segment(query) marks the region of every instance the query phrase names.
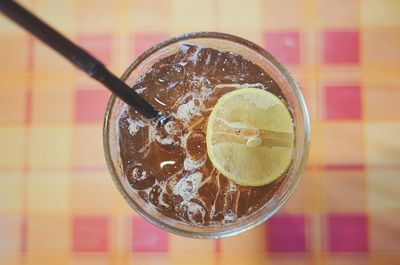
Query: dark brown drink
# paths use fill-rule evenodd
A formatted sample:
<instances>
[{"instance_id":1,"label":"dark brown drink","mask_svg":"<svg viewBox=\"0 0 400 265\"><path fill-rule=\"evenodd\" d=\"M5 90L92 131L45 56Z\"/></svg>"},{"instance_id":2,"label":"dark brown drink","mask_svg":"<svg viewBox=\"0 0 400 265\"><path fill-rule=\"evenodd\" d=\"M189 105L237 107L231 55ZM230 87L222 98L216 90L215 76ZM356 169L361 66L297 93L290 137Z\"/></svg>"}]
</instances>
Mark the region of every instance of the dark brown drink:
<instances>
[{"instance_id":1,"label":"dark brown drink","mask_svg":"<svg viewBox=\"0 0 400 265\"><path fill-rule=\"evenodd\" d=\"M205 137L208 116L219 98L227 92L244 87L254 87L267 90L286 100L277 83L262 68L237 54L189 44L182 44L178 52L157 62L133 85L133 89L159 110L170 114L173 118L161 127L154 121L149 121L125 104L117 122L119 129L119 150L125 180L133 193L137 193L148 205L168 217L195 226L214 226L228 223L250 215L270 200L274 193L284 182L284 176L270 184L258 187L250 187L238 185L221 174L215 169L207 156Z\"/></svg>"}]
</instances>

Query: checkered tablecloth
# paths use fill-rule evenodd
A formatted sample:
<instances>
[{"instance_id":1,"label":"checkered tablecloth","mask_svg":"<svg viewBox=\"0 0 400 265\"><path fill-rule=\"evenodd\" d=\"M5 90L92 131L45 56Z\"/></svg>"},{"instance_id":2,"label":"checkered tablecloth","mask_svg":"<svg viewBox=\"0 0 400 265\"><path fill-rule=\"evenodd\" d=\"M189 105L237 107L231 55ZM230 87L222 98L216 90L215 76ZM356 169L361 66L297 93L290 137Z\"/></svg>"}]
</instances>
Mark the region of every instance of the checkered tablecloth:
<instances>
[{"instance_id":1,"label":"checkered tablecloth","mask_svg":"<svg viewBox=\"0 0 400 265\"><path fill-rule=\"evenodd\" d=\"M308 104L312 125L312 146L307 171L295 194L275 216L255 229L231 238L219 240L197 240L178 237L150 225L129 208L117 191L106 169L102 148L102 121L109 92L76 70L59 56L9 21L0 16L0 265L27 264L216 264L400 264L400 0L136 0L130 1L33 0L20 2L97 56L118 76L137 56L153 44L169 36L190 31L221 31L241 36L261 45L274 54L289 68L300 85Z\"/></svg>"}]
</instances>

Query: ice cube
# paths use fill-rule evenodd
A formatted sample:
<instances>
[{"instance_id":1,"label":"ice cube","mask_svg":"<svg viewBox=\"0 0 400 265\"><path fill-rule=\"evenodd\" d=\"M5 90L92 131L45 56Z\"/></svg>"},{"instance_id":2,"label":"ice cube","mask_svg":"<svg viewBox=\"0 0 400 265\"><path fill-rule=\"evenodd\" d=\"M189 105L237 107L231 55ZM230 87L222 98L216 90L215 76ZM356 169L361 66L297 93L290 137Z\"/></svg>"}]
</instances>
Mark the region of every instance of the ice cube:
<instances>
[{"instance_id":1,"label":"ice cube","mask_svg":"<svg viewBox=\"0 0 400 265\"><path fill-rule=\"evenodd\" d=\"M204 175L200 172L196 172L192 173L189 173L179 180L173 188L173 194L181 196L184 200L189 200L193 197L195 197L200 186L203 176Z\"/></svg>"}]
</instances>

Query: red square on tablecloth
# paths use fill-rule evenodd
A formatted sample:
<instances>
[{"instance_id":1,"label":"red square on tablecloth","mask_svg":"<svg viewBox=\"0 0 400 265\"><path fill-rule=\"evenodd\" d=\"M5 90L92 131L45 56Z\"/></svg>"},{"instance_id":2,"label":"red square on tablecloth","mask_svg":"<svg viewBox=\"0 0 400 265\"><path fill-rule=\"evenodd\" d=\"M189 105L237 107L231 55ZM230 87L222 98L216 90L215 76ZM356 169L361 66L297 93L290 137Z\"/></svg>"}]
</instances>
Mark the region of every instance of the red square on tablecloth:
<instances>
[{"instance_id":1,"label":"red square on tablecloth","mask_svg":"<svg viewBox=\"0 0 400 265\"><path fill-rule=\"evenodd\" d=\"M304 215L296 214L280 214L274 216L267 221L267 240L268 250L271 252L306 252L305 218Z\"/></svg>"},{"instance_id":2,"label":"red square on tablecloth","mask_svg":"<svg viewBox=\"0 0 400 265\"><path fill-rule=\"evenodd\" d=\"M324 31L322 35L323 50L323 54L324 62L328 64L355 64L359 63L360 52L359 43L359 32L350 30L344 31L332 31Z\"/></svg>"},{"instance_id":3,"label":"red square on tablecloth","mask_svg":"<svg viewBox=\"0 0 400 265\"><path fill-rule=\"evenodd\" d=\"M357 120L361 118L361 90L359 85L329 85L325 87L325 118L331 120L335 120L339 119L344 120Z\"/></svg>"},{"instance_id":4,"label":"red square on tablecloth","mask_svg":"<svg viewBox=\"0 0 400 265\"><path fill-rule=\"evenodd\" d=\"M328 250L332 252L366 252L368 248L367 221L367 217L362 214L348 213L350 214L332 214L328 216Z\"/></svg>"},{"instance_id":5,"label":"red square on tablecloth","mask_svg":"<svg viewBox=\"0 0 400 265\"><path fill-rule=\"evenodd\" d=\"M110 94L106 89L99 90L91 89L78 89L75 93L75 120L79 123L102 122L104 117L106 107Z\"/></svg>"},{"instance_id":6,"label":"red square on tablecloth","mask_svg":"<svg viewBox=\"0 0 400 265\"><path fill-rule=\"evenodd\" d=\"M112 37L108 35L82 35L78 37L78 42L94 56L106 65L110 65L112 56Z\"/></svg>"},{"instance_id":7,"label":"red square on tablecloth","mask_svg":"<svg viewBox=\"0 0 400 265\"><path fill-rule=\"evenodd\" d=\"M266 32L264 36L264 48L278 58L282 63L287 64L298 65L300 61L300 36L299 32L295 31L290 31L286 32Z\"/></svg>"},{"instance_id":8,"label":"red square on tablecloth","mask_svg":"<svg viewBox=\"0 0 400 265\"><path fill-rule=\"evenodd\" d=\"M133 52L135 57L139 56L148 49L154 45L168 38L170 36L164 33L138 33L140 34L135 34L133 37L133 42L134 48Z\"/></svg>"},{"instance_id":9,"label":"red square on tablecloth","mask_svg":"<svg viewBox=\"0 0 400 265\"><path fill-rule=\"evenodd\" d=\"M134 217L132 221L132 251L139 252L168 252L168 233L156 227L140 217Z\"/></svg>"},{"instance_id":10,"label":"red square on tablecloth","mask_svg":"<svg viewBox=\"0 0 400 265\"><path fill-rule=\"evenodd\" d=\"M108 250L109 238L108 239L109 222L107 216L80 216L78 217L74 217L73 222L73 251L78 252L103 252Z\"/></svg>"}]
</instances>

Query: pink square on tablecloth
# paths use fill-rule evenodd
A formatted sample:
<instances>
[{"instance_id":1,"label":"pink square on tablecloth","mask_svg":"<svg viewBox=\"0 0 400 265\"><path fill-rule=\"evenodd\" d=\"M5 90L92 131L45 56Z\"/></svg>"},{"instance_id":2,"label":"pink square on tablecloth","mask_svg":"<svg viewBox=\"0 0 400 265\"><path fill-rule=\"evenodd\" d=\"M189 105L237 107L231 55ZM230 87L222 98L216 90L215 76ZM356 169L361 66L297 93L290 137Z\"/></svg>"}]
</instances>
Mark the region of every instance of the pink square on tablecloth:
<instances>
[{"instance_id":1,"label":"pink square on tablecloth","mask_svg":"<svg viewBox=\"0 0 400 265\"><path fill-rule=\"evenodd\" d=\"M168 252L168 233L157 227L151 224L144 219L140 217L134 217L132 221L132 251L139 252Z\"/></svg>"},{"instance_id":2,"label":"pink square on tablecloth","mask_svg":"<svg viewBox=\"0 0 400 265\"><path fill-rule=\"evenodd\" d=\"M327 230L328 238L327 236L328 244L328 250L332 252L366 252L368 248L367 223L367 217L362 214L351 213L347 214L329 214L327 222L328 232Z\"/></svg>"},{"instance_id":3,"label":"pink square on tablecloth","mask_svg":"<svg viewBox=\"0 0 400 265\"><path fill-rule=\"evenodd\" d=\"M305 218L304 215L296 214L280 214L274 216L266 222L267 228L267 244L269 252L306 252Z\"/></svg>"},{"instance_id":4,"label":"pink square on tablecloth","mask_svg":"<svg viewBox=\"0 0 400 265\"><path fill-rule=\"evenodd\" d=\"M110 92L105 89L100 90L90 89L78 89L75 93L75 119L78 123L95 122L102 122L104 115L109 96L110 96Z\"/></svg>"},{"instance_id":5,"label":"pink square on tablecloth","mask_svg":"<svg viewBox=\"0 0 400 265\"><path fill-rule=\"evenodd\" d=\"M329 120L343 119L346 120L356 120L361 118L361 90L359 85L329 85L325 87L325 118Z\"/></svg>"},{"instance_id":6,"label":"pink square on tablecloth","mask_svg":"<svg viewBox=\"0 0 400 265\"><path fill-rule=\"evenodd\" d=\"M300 36L299 32L295 31L290 31L288 32L266 32L264 35L264 48L273 55L279 60L283 63L286 64L298 65L300 61Z\"/></svg>"},{"instance_id":7,"label":"pink square on tablecloth","mask_svg":"<svg viewBox=\"0 0 400 265\"><path fill-rule=\"evenodd\" d=\"M78 252L104 252L108 250L109 238L108 239L109 222L107 216L80 216L73 218L73 251Z\"/></svg>"},{"instance_id":8,"label":"pink square on tablecloth","mask_svg":"<svg viewBox=\"0 0 400 265\"><path fill-rule=\"evenodd\" d=\"M140 56L140 55L154 45L168 38L169 36L168 34L162 33L138 33L140 34L135 34L133 37L133 43L134 47L133 54L136 57Z\"/></svg>"},{"instance_id":9,"label":"pink square on tablecloth","mask_svg":"<svg viewBox=\"0 0 400 265\"><path fill-rule=\"evenodd\" d=\"M107 35L82 35L78 37L78 43L84 48L89 51L89 52L103 63L106 65L110 65L112 56L112 40L111 36Z\"/></svg>"},{"instance_id":10,"label":"pink square on tablecloth","mask_svg":"<svg viewBox=\"0 0 400 265\"><path fill-rule=\"evenodd\" d=\"M345 31L326 31L322 33L323 54L324 62L328 64L355 64L359 63L360 52L359 41L359 31L354 31L349 30Z\"/></svg>"}]
</instances>

